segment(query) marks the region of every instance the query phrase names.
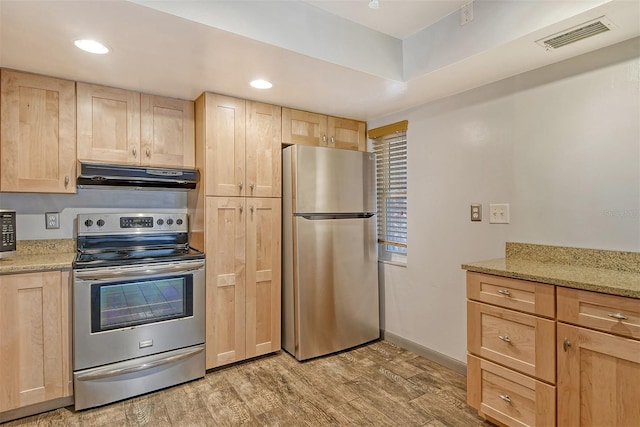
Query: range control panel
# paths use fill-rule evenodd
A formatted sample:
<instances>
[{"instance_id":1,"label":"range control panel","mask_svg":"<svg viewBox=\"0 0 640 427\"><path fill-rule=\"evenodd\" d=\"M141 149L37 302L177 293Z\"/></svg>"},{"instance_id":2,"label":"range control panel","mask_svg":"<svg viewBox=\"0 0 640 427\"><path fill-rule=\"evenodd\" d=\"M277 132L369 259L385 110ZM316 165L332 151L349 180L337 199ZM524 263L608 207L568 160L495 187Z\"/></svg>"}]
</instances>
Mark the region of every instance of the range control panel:
<instances>
[{"instance_id":1,"label":"range control panel","mask_svg":"<svg viewBox=\"0 0 640 427\"><path fill-rule=\"evenodd\" d=\"M137 213L115 214L109 213L107 214L80 214L77 218L78 235L105 234L119 234L169 232L187 232L188 228L187 213Z\"/></svg>"}]
</instances>

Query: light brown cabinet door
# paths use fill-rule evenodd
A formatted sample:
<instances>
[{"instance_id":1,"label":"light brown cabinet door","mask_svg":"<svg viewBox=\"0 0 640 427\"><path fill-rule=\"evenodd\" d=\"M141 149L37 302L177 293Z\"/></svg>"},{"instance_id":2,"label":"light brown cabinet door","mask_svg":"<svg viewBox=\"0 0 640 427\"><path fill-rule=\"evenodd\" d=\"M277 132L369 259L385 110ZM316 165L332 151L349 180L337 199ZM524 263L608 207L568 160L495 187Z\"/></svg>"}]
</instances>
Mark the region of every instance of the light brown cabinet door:
<instances>
[{"instance_id":1,"label":"light brown cabinet door","mask_svg":"<svg viewBox=\"0 0 640 427\"><path fill-rule=\"evenodd\" d=\"M556 325L554 321L486 304L471 301L467 301L467 346L469 352L486 359L554 384L556 379L556 365L555 342Z\"/></svg>"},{"instance_id":2,"label":"light brown cabinet door","mask_svg":"<svg viewBox=\"0 0 640 427\"><path fill-rule=\"evenodd\" d=\"M246 198L247 211L246 298L246 358L278 351L281 346L281 226L281 199L271 198Z\"/></svg>"},{"instance_id":3,"label":"light brown cabinet door","mask_svg":"<svg viewBox=\"0 0 640 427\"><path fill-rule=\"evenodd\" d=\"M612 427L637 426L640 419L640 402L638 398L638 384L640 384L640 341L630 339L559 323L557 327L558 381L558 412L557 425L562 426L608 426Z\"/></svg>"},{"instance_id":4,"label":"light brown cabinet door","mask_svg":"<svg viewBox=\"0 0 640 427\"><path fill-rule=\"evenodd\" d=\"M206 166L205 175L207 196L244 196L246 191L245 170L245 100L211 94L205 94L205 146Z\"/></svg>"},{"instance_id":5,"label":"light brown cabinet door","mask_svg":"<svg viewBox=\"0 0 640 427\"><path fill-rule=\"evenodd\" d=\"M208 369L245 359L245 271L246 207L244 198L222 197L206 197L206 305L207 309L206 320L206 369Z\"/></svg>"},{"instance_id":6,"label":"light brown cabinet door","mask_svg":"<svg viewBox=\"0 0 640 427\"><path fill-rule=\"evenodd\" d=\"M332 117L328 117L328 135L327 146L334 148L366 151L366 123L354 120Z\"/></svg>"},{"instance_id":7,"label":"light brown cabinet door","mask_svg":"<svg viewBox=\"0 0 640 427\"><path fill-rule=\"evenodd\" d=\"M0 276L0 356L0 412L71 395L70 381L69 316L69 290L68 275L57 271Z\"/></svg>"},{"instance_id":8,"label":"light brown cabinet door","mask_svg":"<svg viewBox=\"0 0 640 427\"><path fill-rule=\"evenodd\" d=\"M247 101L246 139L246 180L248 187L245 192L246 196L255 197L280 197L281 193L281 107L262 103Z\"/></svg>"},{"instance_id":9,"label":"light brown cabinet door","mask_svg":"<svg viewBox=\"0 0 640 427\"><path fill-rule=\"evenodd\" d=\"M282 143L289 144L297 144L318 146L327 144L327 116L320 114L286 108L282 108Z\"/></svg>"},{"instance_id":10,"label":"light brown cabinet door","mask_svg":"<svg viewBox=\"0 0 640 427\"><path fill-rule=\"evenodd\" d=\"M142 165L159 166L164 167L193 168L195 164L194 121L194 103L190 101L151 95L141 94L141 152L140 157Z\"/></svg>"},{"instance_id":11,"label":"light brown cabinet door","mask_svg":"<svg viewBox=\"0 0 640 427\"><path fill-rule=\"evenodd\" d=\"M78 82L77 87L77 151L79 160L99 162L111 162L125 164L140 164L140 93L114 88L88 84Z\"/></svg>"},{"instance_id":12,"label":"light brown cabinet door","mask_svg":"<svg viewBox=\"0 0 640 427\"><path fill-rule=\"evenodd\" d=\"M76 193L75 179L76 150L75 135L75 82L42 76L5 70L1 70L0 123L0 156L1 162L0 191L15 192Z\"/></svg>"}]
</instances>

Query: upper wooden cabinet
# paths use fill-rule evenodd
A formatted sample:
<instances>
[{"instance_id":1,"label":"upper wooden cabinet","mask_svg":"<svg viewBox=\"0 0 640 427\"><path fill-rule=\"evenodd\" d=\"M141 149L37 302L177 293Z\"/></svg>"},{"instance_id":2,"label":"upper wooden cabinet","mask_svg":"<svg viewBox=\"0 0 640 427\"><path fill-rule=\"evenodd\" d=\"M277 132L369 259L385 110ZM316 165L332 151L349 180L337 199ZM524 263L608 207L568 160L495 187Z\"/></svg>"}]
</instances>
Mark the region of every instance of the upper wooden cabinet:
<instances>
[{"instance_id":1,"label":"upper wooden cabinet","mask_svg":"<svg viewBox=\"0 0 640 427\"><path fill-rule=\"evenodd\" d=\"M76 152L75 129L75 82L37 75L6 70L1 70L0 123L0 157L1 161L0 184L0 191L17 192L75 193L75 166Z\"/></svg>"},{"instance_id":2,"label":"upper wooden cabinet","mask_svg":"<svg viewBox=\"0 0 640 427\"><path fill-rule=\"evenodd\" d=\"M78 160L150 166L171 167L194 167L194 102L145 94L121 89L78 82L77 87L77 100L78 104L77 121L77 132Z\"/></svg>"},{"instance_id":3,"label":"upper wooden cabinet","mask_svg":"<svg viewBox=\"0 0 640 427\"><path fill-rule=\"evenodd\" d=\"M142 94L141 99L141 164L153 166L172 166L190 168L195 167L194 116L194 105L192 101Z\"/></svg>"},{"instance_id":4,"label":"upper wooden cabinet","mask_svg":"<svg viewBox=\"0 0 640 427\"><path fill-rule=\"evenodd\" d=\"M353 120L328 116L328 134L327 145L328 147L363 151L367 151L366 140L366 125L364 122Z\"/></svg>"},{"instance_id":5,"label":"upper wooden cabinet","mask_svg":"<svg viewBox=\"0 0 640 427\"><path fill-rule=\"evenodd\" d=\"M71 384L70 333L70 323L69 272L52 271L46 272L8 275L0 276L0 358L0 391L0 412L7 411L56 399L71 396L72 392Z\"/></svg>"},{"instance_id":6,"label":"upper wooden cabinet","mask_svg":"<svg viewBox=\"0 0 640 427\"><path fill-rule=\"evenodd\" d=\"M298 144L366 151L366 123L354 120L334 117L319 114L286 108L282 108L282 144Z\"/></svg>"},{"instance_id":7,"label":"upper wooden cabinet","mask_svg":"<svg viewBox=\"0 0 640 427\"><path fill-rule=\"evenodd\" d=\"M77 87L77 137L78 159L101 162L110 162L128 164L140 164L140 93L114 88L78 82Z\"/></svg>"},{"instance_id":8,"label":"upper wooden cabinet","mask_svg":"<svg viewBox=\"0 0 640 427\"><path fill-rule=\"evenodd\" d=\"M327 116L319 114L286 108L282 108L282 143L318 146L324 141L326 146L327 132Z\"/></svg>"},{"instance_id":9,"label":"upper wooden cabinet","mask_svg":"<svg viewBox=\"0 0 640 427\"><path fill-rule=\"evenodd\" d=\"M219 95L205 93L196 102L198 131L204 141L204 159L203 168L206 196L213 196L281 197L281 107Z\"/></svg>"},{"instance_id":10,"label":"upper wooden cabinet","mask_svg":"<svg viewBox=\"0 0 640 427\"><path fill-rule=\"evenodd\" d=\"M246 106L246 140L245 157L246 179L249 187L245 194L252 197L281 197L281 107L257 102L247 101Z\"/></svg>"}]
</instances>

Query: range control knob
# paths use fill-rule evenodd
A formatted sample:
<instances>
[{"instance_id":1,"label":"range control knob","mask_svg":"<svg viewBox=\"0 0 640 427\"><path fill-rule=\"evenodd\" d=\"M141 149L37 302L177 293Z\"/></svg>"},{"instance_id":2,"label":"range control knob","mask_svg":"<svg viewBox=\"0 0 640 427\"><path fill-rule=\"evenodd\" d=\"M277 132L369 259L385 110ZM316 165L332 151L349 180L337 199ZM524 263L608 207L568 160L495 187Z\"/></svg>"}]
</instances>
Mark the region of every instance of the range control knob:
<instances>
[{"instance_id":1,"label":"range control knob","mask_svg":"<svg viewBox=\"0 0 640 427\"><path fill-rule=\"evenodd\" d=\"M85 219L84 225L87 227L91 227L93 225L93 221L91 219L87 219L86 221Z\"/></svg>"},{"instance_id":2,"label":"range control knob","mask_svg":"<svg viewBox=\"0 0 640 427\"><path fill-rule=\"evenodd\" d=\"M160 219L157 220L157 225L161 226L162 225L164 224L164 220L160 218Z\"/></svg>"},{"instance_id":3,"label":"range control knob","mask_svg":"<svg viewBox=\"0 0 640 427\"><path fill-rule=\"evenodd\" d=\"M183 224L183 220L181 219L177 219L176 222L177 225L181 225Z\"/></svg>"},{"instance_id":4,"label":"range control knob","mask_svg":"<svg viewBox=\"0 0 640 427\"><path fill-rule=\"evenodd\" d=\"M99 219L96 224L97 224L98 227L101 227L105 225L105 221L103 219Z\"/></svg>"},{"instance_id":5,"label":"range control knob","mask_svg":"<svg viewBox=\"0 0 640 427\"><path fill-rule=\"evenodd\" d=\"M174 221L172 220L174 219L169 218L168 220L167 218L167 223L168 225L172 225Z\"/></svg>"}]
</instances>

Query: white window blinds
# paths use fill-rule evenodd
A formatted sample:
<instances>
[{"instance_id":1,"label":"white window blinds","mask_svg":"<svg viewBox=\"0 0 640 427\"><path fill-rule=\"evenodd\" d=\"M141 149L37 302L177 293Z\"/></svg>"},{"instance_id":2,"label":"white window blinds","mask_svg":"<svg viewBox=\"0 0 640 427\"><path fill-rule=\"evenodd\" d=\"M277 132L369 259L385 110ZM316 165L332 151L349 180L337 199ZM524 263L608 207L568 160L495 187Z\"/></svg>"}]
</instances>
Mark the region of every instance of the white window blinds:
<instances>
[{"instance_id":1,"label":"white window blinds","mask_svg":"<svg viewBox=\"0 0 640 427\"><path fill-rule=\"evenodd\" d=\"M369 131L369 136L373 141L373 147L376 157L377 197L378 231L378 240L382 247L383 251L394 253L405 254L407 247L407 143L406 132L408 125L408 121L403 121Z\"/></svg>"}]
</instances>

